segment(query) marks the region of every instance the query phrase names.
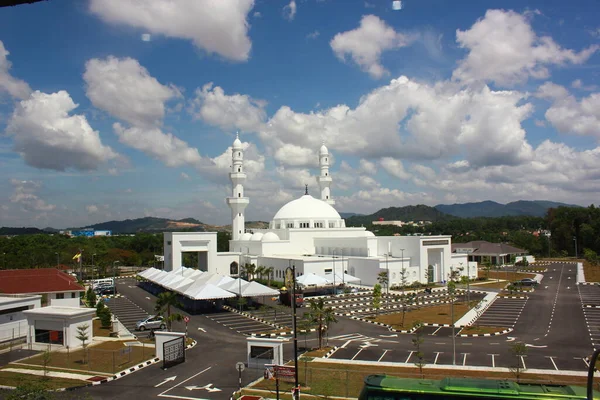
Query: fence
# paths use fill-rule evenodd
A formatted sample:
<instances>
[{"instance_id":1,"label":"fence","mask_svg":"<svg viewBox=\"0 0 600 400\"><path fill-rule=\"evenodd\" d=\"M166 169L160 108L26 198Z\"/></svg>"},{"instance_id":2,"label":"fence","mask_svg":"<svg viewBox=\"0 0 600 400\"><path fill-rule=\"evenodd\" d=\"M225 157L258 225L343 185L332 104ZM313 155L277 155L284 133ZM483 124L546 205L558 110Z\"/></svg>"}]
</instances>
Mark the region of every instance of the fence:
<instances>
[{"instance_id":1,"label":"fence","mask_svg":"<svg viewBox=\"0 0 600 400\"><path fill-rule=\"evenodd\" d=\"M28 330L28 326L27 321L15 321L6 329L0 330L0 351L7 349L11 350L21 348L25 345L26 341L26 337Z\"/></svg>"}]
</instances>

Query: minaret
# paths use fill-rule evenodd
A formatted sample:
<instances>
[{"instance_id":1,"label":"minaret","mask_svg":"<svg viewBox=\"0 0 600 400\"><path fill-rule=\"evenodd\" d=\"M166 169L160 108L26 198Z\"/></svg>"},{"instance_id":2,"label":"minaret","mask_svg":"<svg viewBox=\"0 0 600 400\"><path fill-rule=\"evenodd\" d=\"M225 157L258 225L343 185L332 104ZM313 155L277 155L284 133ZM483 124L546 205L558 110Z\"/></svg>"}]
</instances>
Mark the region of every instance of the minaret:
<instances>
[{"instance_id":1,"label":"minaret","mask_svg":"<svg viewBox=\"0 0 600 400\"><path fill-rule=\"evenodd\" d=\"M232 162L231 171L229 174L232 185L232 196L227 198L226 201L232 212L232 240L239 240L239 238L245 231L245 220L244 211L249 203L249 198L244 196L244 191L243 184L246 179L246 175L243 169L243 151L242 144L237 134L232 147Z\"/></svg>"},{"instance_id":2,"label":"minaret","mask_svg":"<svg viewBox=\"0 0 600 400\"><path fill-rule=\"evenodd\" d=\"M330 158L327 147L326 147L323 141L323 143L320 149L319 155L320 175L317 177L317 181L320 187L321 193L321 200L322 200L333 206L336 202L331 198L330 187L332 179L329 173L329 158Z\"/></svg>"}]
</instances>

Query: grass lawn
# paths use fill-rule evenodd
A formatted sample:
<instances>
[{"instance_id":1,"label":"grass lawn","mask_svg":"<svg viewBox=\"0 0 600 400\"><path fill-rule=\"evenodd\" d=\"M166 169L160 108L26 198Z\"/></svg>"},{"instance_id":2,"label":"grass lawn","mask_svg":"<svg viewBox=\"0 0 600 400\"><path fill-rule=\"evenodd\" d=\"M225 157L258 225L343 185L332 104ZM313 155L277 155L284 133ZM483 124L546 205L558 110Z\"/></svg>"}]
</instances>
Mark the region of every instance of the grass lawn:
<instances>
[{"instance_id":1,"label":"grass lawn","mask_svg":"<svg viewBox=\"0 0 600 400\"><path fill-rule=\"evenodd\" d=\"M416 310L407 311L405 315L405 321L403 326L401 325L402 319L402 312L398 313L383 315L381 315L374 320L376 321L390 325L396 329L410 329L416 321L427 323L451 324L451 304L443 304L439 305L429 306ZM454 318L455 322L463 316L469 309L468 305L461 301L456 301L454 304Z\"/></svg>"},{"instance_id":2,"label":"grass lawn","mask_svg":"<svg viewBox=\"0 0 600 400\"><path fill-rule=\"evenodd\" d=\"M511 270L505 271L507 270L501 270L497 271L493 270L489 270L489 280L491 281L495 280L500 279L506 280L510 282L517 281L526 278L534 278L536 274L532 273L520 272L515 272ZM486 277L486 272L482 270L479 270L478 275L480 277Z\"/></svg>"},{"instance_id":3,"label":"grass lawn","mask_svg":"<svg viewBox=\"0 0 600 400\"><path fill-rule=\"evenodd\" d=\"M0 370L0 385L16 387L30 382L37 383L45 379L47 384L47 389L53 389L73 387L84 386L86 382L79 380L56 378L46 378L34 375L22 374L11 372L7 372Z\"/></svg>"},{"instance_id":4,"label":"grass lawn","mask_svg":"<svg viewBox=\"0 0 600 400\"><path fill-rule=\"evenodd\" d=\"M469 327L464 327L460 332L460 334L487 334L487 333L491 334L499 332L503 332L506 328L506 327L481 326L478 327L474 326L473 326L467 326Z\"/></svg>"},{"instance_id":5,"label":"grass lawn","mask_svg":"<svg viewBox=\"0 0 600 400\"><path fill-rule=\"evenodd\" d=\"M585 260L583 263L584 269L585 280L588 282L600 282L600 266L594 266Z\"/></svg>"},{"instance_id":6,"label":"grass lawn","mask_svg":"<svg viewBox=\"0 0 600 400\"><path fill-rule=\"evenodd\" d=\"M111 327L104 328L101 326L101 322L100 319L94 319L93 322L93 336L104 337L110 337L111 329Z\"/></svg>"},{"instance_id":7,"label":"grass lawn","mask_svg":"<svg viewBox=\"0 0 600 400\"><path fill-rule=\"evenodd\" d=\"M124 342L118 341L104 342L87 348L86 363L83 362L83 350L81 349L69 352L53 352L50 360L49 367L67 368L84 371L95 371L109 373L114 373L154 357L155 353L154 347L130 346L125 346ZM43 359L42 355L38 355L22 361L23 364L36 365L43 365Z\"/></svg>"},{"instance_id":8,"label":"grass lawn","mask_svg":"<svg viewBox=\"0 0 600 400\"><path fill-rule=\"evenodd\" d=\"M373 374L384 374L401 377L420 378L419 368L372 366L346 365L322 363L317 361L307 362L299 362L299 378L303 393L324 396L336 396L357 397L363 385L364 377ZM453 370L439 370L424 368L424 377L428 379L440 379L447 376L472 377L495 379L508 379L515 380L515 374L485 371ZM550 383L566 383L586 386L586 377L554 376L527 374L525 371L522 375L522 380ZM264 389L275 392L275 381L261 381L253 388ZM290 398L285 396L285 392L289 393L293 384L285 382L280 382L280 392L283 398ZM252 390L243 389L243 394L252 394ZM263 394L260 395L267 397L274 397Z\"/></svg>"},{"instance_id":9,"label":"grass lawn","mask_svg":"<svg viewBox=\"0 0 600 400\"><path fill-rule=\"evenodd\" d=\"M475 285L471 285L471 289L473 290L477 290L479 289L483 290L490 289L502 289L507 286L510 282L502 281L498 282L494 280L495 281L488 281L484 283Z\"/></svg>"}]
</instances>

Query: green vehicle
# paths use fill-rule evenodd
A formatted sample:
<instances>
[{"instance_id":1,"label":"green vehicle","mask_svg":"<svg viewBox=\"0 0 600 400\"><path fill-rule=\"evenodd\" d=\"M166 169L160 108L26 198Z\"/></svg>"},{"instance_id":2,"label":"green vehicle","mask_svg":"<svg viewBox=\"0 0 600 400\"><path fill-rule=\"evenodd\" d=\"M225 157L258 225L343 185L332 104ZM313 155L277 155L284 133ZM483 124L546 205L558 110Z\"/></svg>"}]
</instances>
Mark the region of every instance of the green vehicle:
<instances>
[{"instance_id":1,"label":"green vehicle","mask_svg":"<svg viewBox=\"0 0 600 400\"><path fill-rule=\"evenodd\" d=\"M499 380L468 378L445 378L440 380L400 378L383 375L370 375L365 378L364 386L359 396L359 400L429 400L446 399L450 400L483 399L543 400L587 400L587 389L583 387L570 385L561 385L518 383L506 380ZM600 392L593 392L593 399L600 399Z\"/></svg>"}]
</instances>

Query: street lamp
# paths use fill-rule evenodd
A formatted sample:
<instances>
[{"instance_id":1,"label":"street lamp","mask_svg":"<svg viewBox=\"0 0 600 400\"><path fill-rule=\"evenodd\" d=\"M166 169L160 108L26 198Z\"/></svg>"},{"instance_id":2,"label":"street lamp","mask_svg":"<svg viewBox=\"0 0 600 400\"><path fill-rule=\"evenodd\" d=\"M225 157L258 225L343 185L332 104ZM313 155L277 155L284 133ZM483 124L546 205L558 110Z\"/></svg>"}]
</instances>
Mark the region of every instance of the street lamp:
<instances>
[{"instance_id":1,"label":"street lamp","mask_svg":"<svg viewBox=\"0 0 600 400\"><path fill-rule=\"evenodd\" d=\"M387 276L386 283L386 308L389 309L389 281L390 277L389 274L388 257L388 253L387 251L385 255L386 257L386 272ZM388 246L388 250L389 252L389 248Z\"/></svg>"},{"instance_id":2,"label":"street lamp","mask_svg":"<svg viewBox=\"0 0 600 400\"><path fill-rule=\"evenodd\" d=\"M336 295L336 283L335 281L336 277L335 258L336 253L335 249L332 250L333 272L333 294Z\"/></svg>"},{"instance_id":3,"label":"street lamp","mask_svg":"<svg viewBox=\"0 0 600 400\"><path fill-rule=\"evenodd\" d=\"M115 270L115 264L120 263L120 261L113 261L113 284L115 292L115 296L117 293L116 277Z\"/></svg>"},{"instance_id":4,"label":"street lamp","mask_svg":"<svg viewBox=\"0 0 600 400\"><path fill-rule=\"evenodd\" d=\"M292 276L291 301L292 313L293 344L294 354L294 366L295 370L294 375L295 383L294 400L299 400L300 398L299 382L298 373L298 358L297 335L296 310L296 276L295 265L291 265L291 260L289 260L289 265L285 272L287 276L288 270L291 270Z\"/></svg>"},{"instance_id":5,"label":"street lamp","mask_svg":"<svg viewBox=\"0 0 600 400\"><path fill-rule=\"evenodd\" d=\"M577 239L575 235L573 238L573 239L575 246L575 259L577 259L578 252L577 247Z\"/></svg>"}]
</instances>

